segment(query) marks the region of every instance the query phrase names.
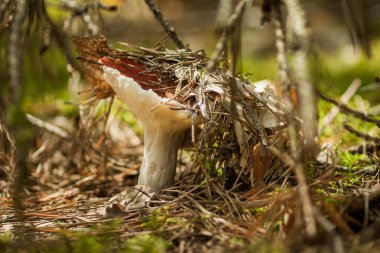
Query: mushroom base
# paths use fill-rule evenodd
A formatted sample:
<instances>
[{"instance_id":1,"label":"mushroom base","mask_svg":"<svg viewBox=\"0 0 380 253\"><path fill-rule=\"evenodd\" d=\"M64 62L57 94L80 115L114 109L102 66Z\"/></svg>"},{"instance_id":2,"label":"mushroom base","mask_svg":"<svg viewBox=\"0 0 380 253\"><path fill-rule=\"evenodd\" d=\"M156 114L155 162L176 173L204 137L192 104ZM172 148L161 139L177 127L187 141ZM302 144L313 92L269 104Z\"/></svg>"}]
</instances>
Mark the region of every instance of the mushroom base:
<instances>
[{"instance_id":1,"label":"mushroom base","mask_svg":"<svg viewBox=\"0 0 380 253\"><path fill-rule=\"evenodd\" d=\"M162 190L163 188L171 186L174 182L176 170L177 152L184 140L185 133L182 131L174 131L171 129L166 130L161 127L158 128L154 127L144 127L144 158L140 170L140 174L138 180L138 184L148 186L152 192L156 192Z\"/></svg>"}]
</instances>

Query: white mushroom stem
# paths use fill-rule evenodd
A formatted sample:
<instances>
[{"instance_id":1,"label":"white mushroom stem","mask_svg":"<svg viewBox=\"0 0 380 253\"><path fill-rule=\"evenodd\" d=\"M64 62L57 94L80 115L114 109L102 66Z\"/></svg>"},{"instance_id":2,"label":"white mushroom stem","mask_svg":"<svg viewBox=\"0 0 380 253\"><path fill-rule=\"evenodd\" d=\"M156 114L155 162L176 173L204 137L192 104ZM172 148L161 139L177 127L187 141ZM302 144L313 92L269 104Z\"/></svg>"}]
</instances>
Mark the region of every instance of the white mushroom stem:
<instances>
[{"instance_id":1,"label":"white mushroom stem","mask_svg":"<svg viewBox=\"0 0 380 253\"><path fill-rule=\"evenodd\" d=\"M191 114L185 110L172 110L184 107L176 101L170 101L166 98L162 98L151 90L145 90L136 82L132 79L120 74L118 70L104 66L105 79L111 86L115 92L120 98L141 121L144 126L144 156L140 171L138 183L148 186L154 192L158 191L173 184L175 175L177 153L183 138L184 133L191 125Z\"/></svg>"},{"instance_id":2,"label":"white mushroom stem","mask_svg":"<svg viewBox=\"0 0 380 253\"><path fill-rule=\"evenodd\" d=\"M176 171L177 152L184 140L184 131L169 131L163 128L157 128L154 126L144 126L144 156L140 171L140 174L138 180L138 184L149 186L153 191L158 191L166 187L173 185Z\"/></svg>"}]
</instances>

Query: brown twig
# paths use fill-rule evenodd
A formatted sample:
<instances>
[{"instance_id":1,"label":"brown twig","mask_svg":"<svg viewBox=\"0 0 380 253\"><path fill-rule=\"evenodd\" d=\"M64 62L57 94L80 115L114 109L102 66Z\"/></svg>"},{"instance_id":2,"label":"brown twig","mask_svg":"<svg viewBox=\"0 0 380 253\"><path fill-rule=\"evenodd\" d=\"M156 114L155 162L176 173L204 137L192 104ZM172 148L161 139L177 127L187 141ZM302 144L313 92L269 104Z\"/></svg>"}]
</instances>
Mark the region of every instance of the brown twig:
<instances>
[{"instance_id":1,"label":"brown twig","mask_svg":"<svg viewBox=\"0 0 380 253\"><path fill-rule=\"evenodd\" d=\"M206 68L208 72L209 71L213 71L216 66L220 56L225 48L226 43L228 38L228 34L235 28L242 16L244 12L246 6L250 0L241 0L237 5L234 10L234 11L231 16L230 16L226 25L217 43L214 51L211 56Z\"/></svg>"},{"instance_id":2,"label":"brown twig","mask_svg":"<svg viewBox=\"0 0 380 253\"><path fill-rule=\"evenodd\" d=\"M285 152L282 152L276 147L272 145L268 147L282 162L286 164L292 168L295 174L299 187L298 189L303 212L306 231L309 237L314 237L317 231L316 222L313 209L313 205L308 192L308 188L302 164L297 162Z\"/></svg>"},{"instance_id":3,"label":"brown twig","mask_svg":"<svg viewBox=\"0 0 380 253\"><path fill-rule=\"evenodd\" d=\"M290 72L290 67L287 55L286 25L285 12L284 8L279 1L275 1L272 7L274 16L273 21L275 30L276 46L277 52L278 70L279 76L281 83L281 89L283 94L288 124L288 130L290 141L290 150L292 155L297 162L300 162L300 152L297 127L297 123L294 118L294 107L292 99L291 91L294 90L294 85L291 79Z\"/></svg>"},{"instance_id":4,"label":"brown twig","mask_svg":"<svg viewBox=\"0 0 380 253\"><path fill-rule=\"evenodd\" d=\"M317 91L320 98L327 102L333 104L339 108L341 112L347 113L351 115L364 121L376 124L379 128L380 126L380 120L378 120L363 113L348 107L348 106L343 103L337 101L323 94L322 92L318 91Z\"/></svg>"},{"instance_id":5,"label":"brown twig","mask_svg":"<svg viewBox=\"0 0 380 253\"><path fill-rule=\"evenodd\" d=\"M163 15L163 14L156 4L155 4L153 0L145 0L146 5L147 4L154 15L164 29L169 35L178 48L183 49L188 49L188 48L183 42L176 32L174 28L169 22Z\"/></svg>"},{"instance_id":6,"label":"brown twig","mask_svg":"<svg viewBox=\"0 0 380 253\"><path fill-rule=\"evenodd\" d=\"M361 153L368 152L366 153L377 152L375 151L380 150L380 142L376 142L378 143L368 143L353 147L348 149L349 152L354 154L359 153Z\"/></svg>"},{"instance_id":7,"label":"brown twig","mask_svg":"<svg viewBox=\"0 0 380 253\"><path fill-rule=\"evenodd\" d=\"M274 7L274 21L276 36L277 57L279 64L279 74L282 85L282 89L286 106L288 126L288 131L290 139L291 151L293 158L286 153L282 153L272 145L270 149L279 159L288 164L293 170L296 176L297 182L299 186L298 190L300 197L304 221L306 232L309 237L314 237L317 231L316 222L313 211L313 207L308 190L302 159L297 127L297 123L294 118L294 105L292 99L292 89L294 86L291 81L290 76L290 69L288 60L286 54L286 33L285 29L286 25L284 15L284 10L281 5L277 2Z\"/></svg>"},{"instance_id":8,"label":"brown twig","mask_svg":"<svg viewBox=\"0 0 380 253\"><path fill-rule=\"evenodd\" d=\"M79 69L77 62L74 59L70 52L71 52L68 41L67 33L60 31L53 21L51 19L47 12L46 7L45 5L44 5L42 14L44 19L45 19L46 23L50 28L50 33L52 37L56 42L62 50L65 56L68 63L76 69Z\"/></svg>"},{"instance_id":9,"label":"brown twig","mask_svg":"<svg viewBox=\"0 0 380 253\"><path fill-rule=\"evenodd\" d=\"M22 96L22 56L22 44L23 26L28 8L28 1L24 0L20 0L16 3L10 27L7 49L9 81L11 92L11 96L13 101L16 105L18 116L23 120L22 110L20 108ZM15 152L16 164L13 171L14 178L12 196L13 203L18 219L22 220L23 204L22 206L23 201L22 194L25 184L27 175L26 161L27 155L27 149L24 137L21 137L19 126L14 124L13 134L15 137L16 148ZM22 231L18 229L18 233L22 234Z\"/></svg>"},{"instance_id":10,"label":"brown twig","mask_svg":"<svg viewBox=\"0 0 380 253\"><path fill-rule=\"evenodd\" d=\"M27 0L21 0L17 1L16 10L15 9L14 17L11 24L9 37L8 42L8 65L10 80L10 85L12 93L11 93L14 101L18 101L21 96L21 73L22 65L21 54L21 50L22 46L21 45L22 27L24 20L26 16L27 6Z\"/></svg>"},{"instance_id":11,"label":"brown twig","mask_svg":"<svg viewBox=\"0 0 380 253\"><path fill-rule=\"evenodd\" d=\"M222 0L224 1L220 1L219 0L217 13L215 21L217 28L217 30L221 28L223 29L225 24L228 20L229 17L232 10L233 4L233 0Z\"/></svg>"},{"instance_id":12,"label":"brown twig","mask_svg":"<svg viewBox=\"0 0 380 253\"><path fill-rule=\"evenodd\" d=\"M368 141L372 141L376 143L380 143L380 138L378 137L372 136L365 133L359 131L353 128L353 127L346 123L344 123L343 126L346 130L355 135Z\"/></svg>"},{"instance_id":13,"label":"brown twig","mask_svg":"<svg viewBox=\"0 0 380 253\"><path fill-rule=\"evenodd\" d=\"M316 101L314 87L310 81L308 66L308 58L307 60L310 44L310 29L306 26L305 13L301 5L299 0L284 0L287 11L287 21L292 33L294 53L293 64L295 80L297 81L297 92L299 99L298 113L300 118L303 122L299 127L303 135L304 139L301 152L303 157L314 157L316 147L315 144L315 139L317 135L317 116Z\"/></svg>"},{"instance_id":14,"label":"brown twig","mask_svg":"<svg viewBox=\"0 0 380 253\"><path fill-rule=\"evenodd\" d=\"M290 76L290 69L288 60L287 55L286 26L283 7L281 6L279 2L275 2L273 8L274 17L273 21L275 30L276 47L277 51L278 71L281 84L282 92L289 97L288 92L289 94L292 84Z\"/></svg>"},{"instance_id":15,"label":"brown twig","mask_svg":"<svg viewBox=\"0 0 380 253\"><path fill-rule=\"evenodd\" d=\"M340 100L343 103L347 103L351 98L357 91L360 87L361 86L361 82L360 79L355 79L346 90L341 97ZM324 128L324 127L329 125L333 120L339 112L339 110L337 107L333 107L326 115L321 121L321 125L319 131L320 133Z\"/></svg>"}]
</instances>

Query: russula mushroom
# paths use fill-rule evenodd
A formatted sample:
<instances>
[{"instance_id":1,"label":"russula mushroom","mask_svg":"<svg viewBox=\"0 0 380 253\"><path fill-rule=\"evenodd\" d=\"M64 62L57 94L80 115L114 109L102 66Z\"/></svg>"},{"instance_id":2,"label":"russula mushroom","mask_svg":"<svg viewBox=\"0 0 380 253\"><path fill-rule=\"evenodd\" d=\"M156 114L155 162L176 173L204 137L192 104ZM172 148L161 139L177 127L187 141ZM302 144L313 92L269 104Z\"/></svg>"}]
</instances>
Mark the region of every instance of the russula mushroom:
<instances>
[{"instance_id":1,"label":"russula mushroom","mask_svg":"<svg viewBox=\"0 0 380 253\"><path fill-rule=\"evenodd\" d=\"M131 68L124 69L123 65L111 58L105 57L100 60L103 64L104 77L117 95L128 107L142 123L144 127L144 155L137 184L148 186L152 192L156 192L173 184L175 176L177 156L178 150L183 142L186 130L190 128L192 124L191 112L183 109L185 107L180 103L163 96L151 86L143 84L142 75L139 75L144 66L135 65ZM152 81L156 81L154 76L147 76Z\"/></svg>"}]
</instances>

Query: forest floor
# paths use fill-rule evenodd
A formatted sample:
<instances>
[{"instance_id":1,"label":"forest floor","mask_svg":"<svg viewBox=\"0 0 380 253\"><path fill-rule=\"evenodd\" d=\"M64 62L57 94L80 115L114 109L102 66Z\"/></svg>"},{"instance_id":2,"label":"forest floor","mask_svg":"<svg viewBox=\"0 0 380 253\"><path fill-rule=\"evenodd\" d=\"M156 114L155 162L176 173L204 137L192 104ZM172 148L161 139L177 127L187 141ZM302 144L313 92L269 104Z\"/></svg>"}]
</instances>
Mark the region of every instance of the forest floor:
<instances>
[{"instance_id":1,"label":"forest floor","mask_svg":"<svg viewBox=\"0 0 380 253\"><path fill-rule=\"evenodd\" d=\"M380 145L379 90L379 57L367 58L353 50L351 45L328 52L317 48L303 60L310 60L310 80L320 91L319 98L326 94L348 106L335 106L325 98L318 101L319 123L318 155L316 159L302 164L307 187L301 188L294 161L288 154L286 129L281 126L275 136L282 140L280 155L271 153L260 145L274 128L265 129L258 123L249 134L256 142L247 149L250 157L258 158L256 163L251 158L249 166L240 166L241 151L234 123L237 114L220 113L223 123L214 121L207 122L218 126L203 137L203 145L182 149L178 158L175 185L156 193L150 193L143 185L136 185L143 154L143 127L118 100L111 98L93 101L87 97L85 102L80 98L85 92L82 88L74 91L75 82L80 83L80 74L64 59L69 53L52 26L48 29L41 27L42 34L30 35L22 51L30 57L25 57L15 43L3 43L9 39L0 38L1 45L7 45L20 54L19 64L9 66L16 84L23 78L25 95L18 104L6 107L7 121L15 138L23 139L25 145L18 145L15 153L0 123L0 252L81 253L122 252L126 253L211 252L291 253L296 252L373 253L380 252L380 161L378 157ZM253 72L254 81L279 79L276 57L260 54L247 54L247 59L240 59L245 68ZM120 20L126 26L112 25L113 33L122 34L125 29L137 34L135 24L159 31L149 24ZM8 2L2 6L11 6L8 23L22 30L23 23L12 12L17 9L20 17L25 11ZM81 14L87 26L95 30L85 7L78 13L74 7L70 12L64 27ZM234 68L241 53L238 45L241 41L241 31L235 33L232 43ZM100 69L98 60L106 56L102 50L88 50L97 55L89 63ZM323 32L335 41L341 35L323 27ZM47 46L54 37L65 52ZM374 56L380 54L380 40L373 43ZM218 142L209 136L234 136ZM281 27L277 29L277 42L284 40ZM192 12L189 17L201 22L203 27L204 21ZM25 26L25 35L33 32L32 26ZM12 36L9 42L19 42L20 36ZM153 40L147 33L142 33L144 40ZM42 26L50 23L49 19L41 19ZM7 69L9 64L4 60L0 65ZM208 33L204 41L212 42ZM311 202L303 202L306 195ZM19 29L12 29L12 34L16 34ZM32 10L29 19L34 20ZM141 51L152 53L154 49ZM288 58L285 49L283 58ZM251 97L257 107L256 98Z\"/></svg>"},{"instance_id":2,"label":"forest floor","mask_svg":"<svg viewBox=\"0 0 380 253\"><path fill-rule=\"evenodd\" d=\"M74 139L68 139L43 129L38 133L35 150L30 152L28 164L32 171L22 194L21 208L16 208L10 194L5 191L1 198L0 252L218 252L367 252L380 252L380 239L378 235L380 228L380 165L377 156L377 145L359 141L355 147L349 147L335 141L343 136L323 136L322 150L318 161L307 164L306 168L309 193L313 203L313 215L318 229L313 236L308 235L308 223L303 218L297 184L291 169L284 165L265 181L252 187L246 187L246 175L227 185L228 176L207 177L200 170L181 174L174 186L154 195L145 193L145 189L135 185L142 156L142 144L138 137L131 133L120 132L120 136L104 137L102 129L104 117L95 114L82 121ZM182 155L179 163L181 168L190 160L186 150ZM54 122L67 122L66 126L75 123L58 116ZM10 189L12 183L2 180L3 189ZM115 121L114 125L124 128L126 123ZM121 145L115 142L119 138L126 140ZM111 199L118 192L124 192Z\"/></svg>"},{"instance_id":3,"label":"forest floor","mask_svg":"<svg viewBox=\"0 0 380 253\"><path fill-rule=\"evenodd\" d=\"M328 102L319 101L320 134L318 159L304 165L310 197L312 201L312 216L316 226L316 232L310 232L313 222L304 218L297 181L292 170L289 166L278 161L269 169L263 182L251 184L253 169L245 171L218 172L214 163L207 170L189 171L185 167L191 160L192 150L183 149L179 158L176 185L153 195L146 192L144 188L136 185L143 152L142 128L129 112L115 101L116 107L108 114L109 100L96 103L79 112L52 110L56 101L28 104L28 112L45 119L34 119L39 127L25 164L30 172L19 198L12 198L11 191L13 183L4 173L0 173L0 252L150 252L154 253L173 252L252 252L257 253L284 252L361 252L370 253L380 252L380 164L378 158L379 138L379 128L351 115L333 113L337 110ZM378 68L378 63L359 61L357 65L351 67L330 59L326 66L336 72L330 78L338 83L348 83L365 72L367 80L361 79L364 84L370 83ZM357 91L350 92L352 99L347 104L356 110L374 115L378 114L378 107L373 107ZM320 90L334 89L335 94L343 94L342 85L330 86L331 79L324 78ZM270 68L264 69L260 61L255 61L248 67L266 75ZM376 102L376 94L368 88L379 85L375 83L365 87L367 95ZM347 131L347 122L356 131ZM359 86L356 79L350 87ZM112 129L106 130L107 120ZM342 95L341 101L350 100Z\"/></svg>"}]
</instances>

